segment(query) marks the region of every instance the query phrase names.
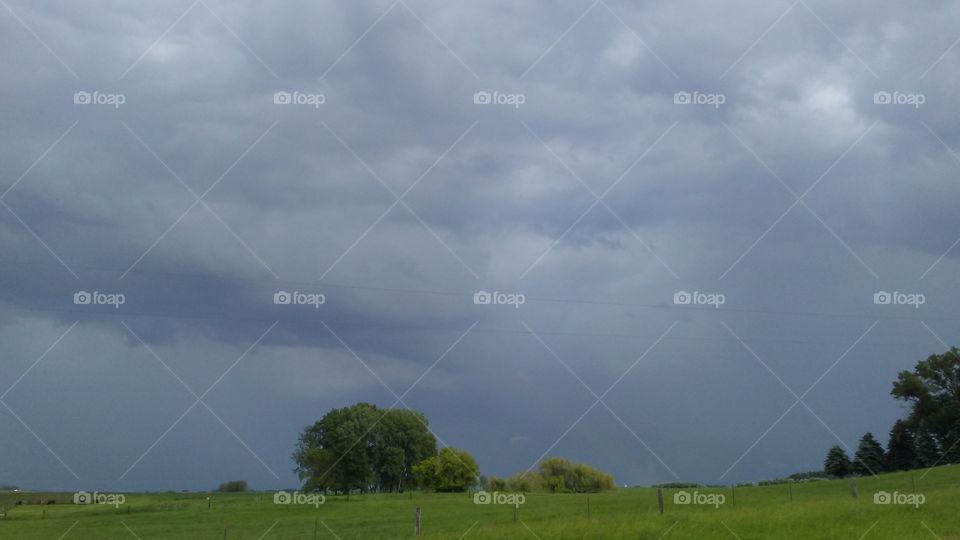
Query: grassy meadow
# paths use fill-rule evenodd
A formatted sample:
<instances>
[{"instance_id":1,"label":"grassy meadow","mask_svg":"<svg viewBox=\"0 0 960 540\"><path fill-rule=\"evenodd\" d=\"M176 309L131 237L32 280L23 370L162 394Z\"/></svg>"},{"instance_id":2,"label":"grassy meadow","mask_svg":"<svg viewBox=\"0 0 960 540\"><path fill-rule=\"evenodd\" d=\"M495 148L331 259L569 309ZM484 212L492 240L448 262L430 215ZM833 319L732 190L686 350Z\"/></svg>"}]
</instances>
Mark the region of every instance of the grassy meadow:
<instances>
[{"instance_id":1,"label":"grassy meadow","mask_svg":"<svg viewBox=\"0 0 960 540\"><path fill-rule=\"evenodd\" d=\"M674 504L676 489L663 489L665 513L658 512L657 489L631 488L600 494L528 494L514 517L514 506L476 504L468 494L417 493L330 497L319 507L303 505L275 505L272 493L194 493L126 494L126 501L118 507L103 505L73 505L70 493L0 493L0 504L6 511L0 523L0 538L21 539L284 539L396 539L413 537L414 508L422 508L422 537L436 539L500 539L504 538L577 539L583 538L680 539L725 538L738 539L960 539L960 466L945 467L857 479L855 499L848 480L796 483L790 487L786 484L730 489L685 489L692 496L696 490L702 502L709 495L723 495L722 505ZM920 507L903 504L874 504L874 494L879 491L909 495L915 492L924 497ZM55 500L56 504L16 504L17 500Z\"/></svg>"}]
</instances>

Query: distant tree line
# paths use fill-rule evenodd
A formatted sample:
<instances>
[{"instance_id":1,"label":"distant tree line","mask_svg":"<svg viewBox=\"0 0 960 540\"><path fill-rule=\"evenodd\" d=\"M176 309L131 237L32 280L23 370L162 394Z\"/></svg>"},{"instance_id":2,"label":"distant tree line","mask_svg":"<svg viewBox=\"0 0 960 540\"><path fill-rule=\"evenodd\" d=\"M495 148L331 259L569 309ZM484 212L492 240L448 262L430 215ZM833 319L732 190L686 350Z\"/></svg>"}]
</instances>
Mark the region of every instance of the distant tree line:
<instances>
[{"instance_id":1,"label":"distant tree line","mask_svg":"<svg viewBox=\"0 0 960 540\"><path fill-rule=\"evenodd\" d=\"M233 480L235 481L230 481L220 484L217 491L226 493L237 492L244 492L248 491L248 485L247 481L243 480Z\"/></svg>"},{"instance_id":2,"label":"distant tree line","mask_svg":"<svg viewBox=\"0 0 960 540\"><path fill-rule=\"evenodd\" d=\"M606 491L614 488L614 481L612 475L600 471L587 464L574 463L569 460L557 457L545 459L539 462L537 471L522 472L507 478L496 478L482 479L481 484L482 489L493 491L567 493L585 493Z\"/></svg>"},{"instance_id":3,"label":"distant tree line","mask_svg":"<svg viewBox=\"0 0 960 540\"><path fill-rule=\"evenodd\" d=\"M847 454L841 446L834 446L829 450L824 463L824 472L833 477L860 476L889 471L898 471L960 463L960 349L952 347L946 353L932 355L918 362L913 371L902 370L893 384L891 396L910 405L906 418L897 420L890 431L886 451L869 431L862 437L852 459Z\"/></svg>"},{"instance_id":4,"label":"distant tree line","mask_svg":"<svg viewBox=\"0 0 960 540\"><path fill-rule=\"evenodd\" d=\"M331 410L319 420L302 431L294 452L295 471L303 483L303 490L350 494L354 492L399 492L409 489L423 489L441 492L461 492L477 488L499 491L532 492L597 492L614 488L613 477L586 464L574 463L562 458L548 458L539 463L539 470L521 473L505 479L483 477L475 460L467 451L450 447L437 450L437 440L430 431L426 415L412 410L382 409L368 403L358 403L349 407Z\"/></svg>"}]
</instances>

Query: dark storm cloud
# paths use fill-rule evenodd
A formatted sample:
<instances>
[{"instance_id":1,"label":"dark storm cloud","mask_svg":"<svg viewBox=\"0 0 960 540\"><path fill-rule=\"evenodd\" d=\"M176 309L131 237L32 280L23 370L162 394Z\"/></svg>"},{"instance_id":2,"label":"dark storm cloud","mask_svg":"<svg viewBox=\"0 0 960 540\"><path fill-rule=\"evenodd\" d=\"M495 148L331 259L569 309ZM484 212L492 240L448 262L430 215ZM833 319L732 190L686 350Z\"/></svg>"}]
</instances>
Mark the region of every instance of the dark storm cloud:
<instances>
[{"instance_id":1,"label":"dark storm cloud","mask_svg":"<svg viewBox=\"0 0 960 540\"><path fill-rule=\"evenodd\" d=\"M488 475L525 470L546 451L595 463L627 484L685 478L709 482L765 478L817 466L836 436L849 446L867 429L882 434L901 412L886 392L896 372L950 342L956 265L960 221L952 209L960 160L953 91L959 73L951 4L879 7L864 2L712 6L701 3L458 4L413 1L240 6L216 2L134 6L117 2L46 6L14 1L0 15L2 191L0 222L4 391L5 460L22 473L2 481L36 487L207 488L227 478L246 477L259 488L293 485L289 455L298 430L332 408L364 399L388 407L442 357L402 401L426 413L442 442L471 449ZM876 290L922 291L928 298L922 309L872 304ZM472 294L479 289L524 293L522 307L473 305ZM724 293L721 309L672 305L680 290ZM74 305L78 290L123 293L122 307ZM325 294L321 308L273 304L280 290ZM124 94L121 107L74 105L79 91ZM324 94L323 105L274 105L277 91ZM479 91L524 95L521 107L473 104ZM924 94L924 105L876 105L874 93ZM721 106L673 104L676 92L724 95ZM187 409L201 393L223 376L207 397L161 438ZM80 321L36 367L30 367L75 321ZM818 379L804 401L765 432Z\"/></svg>"}]
</instances>

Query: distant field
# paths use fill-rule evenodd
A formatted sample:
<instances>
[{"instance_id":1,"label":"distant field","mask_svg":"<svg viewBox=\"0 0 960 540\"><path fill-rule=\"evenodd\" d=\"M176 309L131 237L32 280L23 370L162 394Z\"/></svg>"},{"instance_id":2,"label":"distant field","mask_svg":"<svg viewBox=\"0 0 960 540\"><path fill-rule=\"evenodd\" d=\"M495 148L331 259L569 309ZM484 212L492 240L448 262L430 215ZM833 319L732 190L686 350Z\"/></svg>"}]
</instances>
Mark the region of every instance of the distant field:
<instances>
[{"instance_id":1,"label":"distant field","mask_svg":"<svg viewBox=\"0 0 960 540\"><path fill-rule=\"evenodd\" d=\"M405 494L329 497L321 507L273 504L273 493L215 494L129 494L121 507L72 505L72 494L0 493L0 503L6 510L6 518L0 522L0 539L224 539L314 539L330 539L395 539L412 537L414 509L421 506L423 537L437 539L566 538L696 539L707 538L771 539L801 538L830 539L960 539L960 466L858 479L856 500L847 481L825 481L793 485L792 503L787 485L737 488L734 501L730 490L698 490L700 494L725 495L721 506L674 504L675 489L664 490L665 513L659 516L656 489L638 488L589 496L590 516L586 495L527 495L514 523L513 506L478 505L466 494ZM874 504L874 492L912 494L914 477L917 492L926 500L919 506ZM56 498L57 504L12 506L17 499L42 499ZM215 499L208 510L207 496Z\"/></svg>"}]
</instances>

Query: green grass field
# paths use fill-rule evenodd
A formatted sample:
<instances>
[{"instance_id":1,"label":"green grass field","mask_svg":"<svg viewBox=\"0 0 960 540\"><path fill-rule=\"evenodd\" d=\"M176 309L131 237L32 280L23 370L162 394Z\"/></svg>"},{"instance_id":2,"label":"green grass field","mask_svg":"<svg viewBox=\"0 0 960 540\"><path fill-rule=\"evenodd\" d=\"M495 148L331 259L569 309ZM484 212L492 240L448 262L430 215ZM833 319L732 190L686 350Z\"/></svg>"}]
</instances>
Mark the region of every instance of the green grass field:
<instances>
[{"instance_id":1,"label":"green grass field","mask_svg":"<svg viewBox=\"0 0 960 540\"><path fill-rule=\"evenodd\" d=\"M787 485L736 488L735 497L730 490L699 489L699 493L724 494L726 499L720 507L674 504L675 489L664 489L665 513L659 515L656 489L635 488L588 496L584 495L528 494L515 519L513 506L475 504L467 494L401 494L329 497L322 506L274 505L272 493L214 494L129 494L121 507L71 504L73 494L0 493L0 503L6 510L5 520L0 521L0 539L223 539L313 539L396 539L413 537L414 508L422 507L422 537L440 539L564 538L699 539L703 538L758 539L803 538L830 539L960 539L960 467L955 466L857 479L858 498L853 498L848 480L793 484L793 502ZM926 497L922 506L874 504L875 491L912 493L915 480L917 493ZM57 499L57 504L13 506L18 499L41 499ZM215 500L208 509L207 496Z\"/></svg>"}]
</instances>

